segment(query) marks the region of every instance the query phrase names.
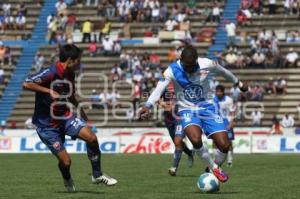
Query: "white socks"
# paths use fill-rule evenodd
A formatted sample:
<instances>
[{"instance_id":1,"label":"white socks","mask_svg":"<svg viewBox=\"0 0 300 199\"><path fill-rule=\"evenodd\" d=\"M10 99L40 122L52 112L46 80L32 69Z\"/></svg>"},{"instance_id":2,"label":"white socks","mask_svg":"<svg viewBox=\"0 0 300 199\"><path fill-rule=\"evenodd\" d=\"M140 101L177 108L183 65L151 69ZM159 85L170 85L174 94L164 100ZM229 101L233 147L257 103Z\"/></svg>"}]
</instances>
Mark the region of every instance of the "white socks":
<instances>
[{"instance_id":1,"label":"white socks","mask_svg":"<svg viewBox=\"0 0 300 199\"><path fill-rule=\"evenodd\" d=\"M228 155L227 160L228 163L232 164L233 160L233 151L229 150L231 151L228 151Z\"/></svg>"},{"instance_id":2,"label":"white socks","mask_svg":"<svg viewBox=\"0 0 300 199\"><path fill-rule=\"evenodd\" d=\"M199 157L205 164L206 165L212 170L218 167L218 165L216 164L211 156L208 151L206 147L203 146L199 149L194 149L195 152Z\"/></svg>"},{"instance_id":3,"label":"white socks","mask_svg":"<svg viewBox=\"0 0 300 199\"><path fill-rule=\"evenodd\" d=\"M227 154L222 152L218 149L214 149L213 151L215 159L215 163L219 166L221 166L224 162L226 160Z\"/></svg>"}]
</instances>

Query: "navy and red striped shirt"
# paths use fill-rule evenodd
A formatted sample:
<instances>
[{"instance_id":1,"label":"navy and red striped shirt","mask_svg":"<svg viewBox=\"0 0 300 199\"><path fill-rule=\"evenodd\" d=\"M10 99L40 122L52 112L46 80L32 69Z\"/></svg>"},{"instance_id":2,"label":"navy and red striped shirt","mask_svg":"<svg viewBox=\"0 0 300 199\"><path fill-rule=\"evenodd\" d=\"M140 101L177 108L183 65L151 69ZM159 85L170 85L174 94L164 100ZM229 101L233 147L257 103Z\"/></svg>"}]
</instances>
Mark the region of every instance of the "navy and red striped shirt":
<instances>
[{"instance_id":1,"label":"navy and red striped shirt","mask_svg":"<svg viewBox=\"0 0 300 199\"><path fill-rule=\"evenodd\" d=\"M48 68L44 69L39 72L28 77L24 82L32 82L40 85L47 88L52 89L62 96L60 99L53 100L49 93L36 92L35 99L35 107L33 116L32 121L37 127L43 128L50 127L57 128L72 114L70 108L67 104L67 98L71 96L74 92L75 87L74 83L75 77L75 73L66 73L63 67L59 61L56 64Z\"/></svg>"}]
</instances>

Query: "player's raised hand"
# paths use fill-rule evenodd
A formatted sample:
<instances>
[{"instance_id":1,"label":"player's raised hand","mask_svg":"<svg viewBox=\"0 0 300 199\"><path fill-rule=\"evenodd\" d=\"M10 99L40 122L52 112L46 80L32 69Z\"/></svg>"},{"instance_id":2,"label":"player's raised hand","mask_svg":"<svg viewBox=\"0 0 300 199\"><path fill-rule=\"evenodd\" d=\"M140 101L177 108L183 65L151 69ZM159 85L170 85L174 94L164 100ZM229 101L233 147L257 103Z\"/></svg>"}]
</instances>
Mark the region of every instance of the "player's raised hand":
<instances>
[{"instance_id":1,"label":"player's raised hand","mask_svg":"<svg viewBox=\"0 0 300 199\"><path fill-rule=\"evenodd\" d=\"M246 92L249 91L249 87L247 83L244 83L239 80L237 84L239 88L242 92Z\"/></svg>"},{"instance_id":2,"label":"player's raised hand","mask_svg":"<svg viewBox=\"0 0 300 199\"><path fill-rule=\"evenodd\" d=\"M60 98L60 94L53 90L50 90L50 94L53 100Z\"/></svg>"},{"instance_id":3,"label":"player's raised hand","mask_svg":"<svg viewBox=\"0 0 300 199\"><path fill-rule=\"evenodd\" d=\"M144 120L149 119L151 115L151 111L150 108L143 106L145 107L142 107L138 114L140 119Z\"/></svg>"}]
</instances>

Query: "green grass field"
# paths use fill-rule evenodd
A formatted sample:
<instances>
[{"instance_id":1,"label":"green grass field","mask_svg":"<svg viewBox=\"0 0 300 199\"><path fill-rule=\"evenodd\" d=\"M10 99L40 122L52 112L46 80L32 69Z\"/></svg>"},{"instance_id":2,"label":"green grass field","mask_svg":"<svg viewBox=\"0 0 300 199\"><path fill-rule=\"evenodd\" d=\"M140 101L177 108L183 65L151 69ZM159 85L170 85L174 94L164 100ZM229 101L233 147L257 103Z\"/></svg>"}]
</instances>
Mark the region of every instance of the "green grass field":
<instances>
[{"instance_id":1,"label":"green grass field","mask_svg":"<svg viewBox=\"0 0 300 199\"><path fill-rule=\"evenodd\" d=\"M247 199L270 198L270 199L285 198L300 198L300 164L299 155L235 155L234 167L230 168L223 167L230 176L229 182L221 185L221 190L216 194L205 194L201 193L197 190L196 183L197 177L203 172L203 166L198 158L193 168L187 168L186 163L186 158L184 155L177 177L170 177L167 173L167 169L171 163L172 155L103 155L102 159L103 163L103 170L118 179L119 183L113 187L107 187L103 185L92 185L90 177L90 165L85 155L72 155L73 164L72 169L73 178L75 182L78 192L73 194L66 193L61 180L60 174L56 166L56 159L49 154L24 154L16 155L2 154L0 157L0 198L10 198L15 199L19 198L38 199L78 198L91 199L95 198L100 199L112 198L115 199L141 199L145 198L154 199L176 198L180 199L189 198L199 198L203 199L210 198Z\"/></svg>"}]
</instances>

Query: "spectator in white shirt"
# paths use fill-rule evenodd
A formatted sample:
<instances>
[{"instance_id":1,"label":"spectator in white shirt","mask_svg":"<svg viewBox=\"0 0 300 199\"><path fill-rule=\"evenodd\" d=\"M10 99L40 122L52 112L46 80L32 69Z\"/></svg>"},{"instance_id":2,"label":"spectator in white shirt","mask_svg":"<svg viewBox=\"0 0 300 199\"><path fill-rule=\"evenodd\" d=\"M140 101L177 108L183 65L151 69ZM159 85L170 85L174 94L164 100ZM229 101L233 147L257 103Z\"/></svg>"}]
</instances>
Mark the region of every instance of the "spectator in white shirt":
<instances>
[{"instance_id":1,"label":"spectator in white shirt","mask_svg":"<svg viewBox=\"0 0 300 199\"><path fill-rule=\"evenodd\" d=\"M291 14L291 0L284 0L283 5L284 3L285 15L287 15Z\"/></svg>"},{"instance_id":2,"label":"spectator in white shirt","mask_svg":"<svg viewBox=\"0 0 300 199\"><path fill-rule=\"evenodd\" d=\"M59 0L55 5L56 10L58 15L61 15L59 14L64 13L67 7L66 2L65 4L64 0Z\"/></svg>"},{"instance_id":3,"label":"spectator in white shirt","mask_svg":"<svg viewBox=\"0 0 300 199\"><path fill-rule=\"evenodd\" d=\"M269 6L269 14L271 15L276 14L276 8L277 8L276 4L276 0L268 0Z\"/></svg>"},{"instance_id":4,"label":"spectator in white shirt","mask_svg":"<svg viewBox=\"0 0 300 199\"><path fill-rule=\"evenodd\" d=\"M4 71L1 67L0 70L0 85L4 83Z\"/></svg>"},{"instance_id":5,"label":"spectator in white shirt","mask_svg":"<svg viewBox=\"0 0 300 199\"><path fill-rule=\"evenodd\" d=\"M246 16L247 20L251 20L252 16L252 15L249 9L248 8L244 8L240 11L242 11L245 16Z\"/></svg>"},{"instance_id":6,"label":"spectator in white shirt","mask_svg":"<svg viewBox=\"0 0 300 199\"><path fill-rule=\"evenodd\" d=\"M129 123L132 123L132 121L134 118L134 113L132 109L130 108L128 109L127 109L126 113L126 117Z\"/></svg>"},{"instance_id":7,"label":"spectator in white shirt","mask_svg":"<svg viewBox=\"0 0 300 199\"><path fill-rule=\"evenodd\" d=\"M265 55L261 52L259 51L255 53L252 57L252 66L256 67L261 68L265 67Z\"/></svg>"},{"instance_id":8,"label":"spectator in white shirt","mask_svg":"<svg viewBox=\"0 0 300 199\"><path fill-rule=\"evenodd\" d=\"M160 8L157 6L156 6L152 9L151 13L152 17L152 22L158 22L159 20Z\"/></svg>"},{"instance_id":9,"label":"spectator in white shirt","mask_svg":"<svg viewBox=\"0 0 300 199\"><path fill-rule=\"evenodd\" d=\"M236 30L236 26L233 22L229 21L227 21L225 26L226 32L227 30L228 41L228 45L235 45Z\"/></svg>"},{"instance_id":10,"label":"spectator in white shirt","mask_svg":"<svg viewBox=\"0 0 300 199\"><path fill-rule=\"evenodd\" d=\"M55 16L52 12L52 14L49 14L47 17L47 25L49 25L51 21L55 18Z\"/></svg>"},{"instance_id":11,"label":"spectator in white shirt","mask_svg":"<svg viewBox=\"0 0 300 199\"><path fill-rule=\"evenodd\" d=\"M112 91L110 94L111 105L116 108L120 106L117 106L121 104L118 104L118 102L121 97L118 91Z\"/></svg>"},{"instance_id":12,"label":"spectator in white shirt","mask_svg":"<svg viewBox=\"0 0 300 199\"><path fill-rule=\"evenodd\" d=\"M33 123L32 122L32 118L31 117L27 119L24 123L24 128L27 129L34 129L35 127Z\"/></svg>"},{"instance_id":13,"label":"spectator in white shirt","mask_svg":"<svg viewBox=\"0 0 300 199\"><path fill-rule=\"evenodd\" d=\"M237 85L233 85L235 86L231 88L230 93L232 98L234 102L237 102L239 98L241 92Z\"/></svg>"},{"instance_id":14,"label":"spectator in white shirt","mask_svg":"<svg viewBox=\"0 0 300 199\"><path fill-rule=\"evenodd\" d=\"M34 58L34 66L35 72L38 72L43 68L44 64L44 56L39 52L37 52L36 56Z\"/></svg>"},{"instance_id":15,"label":"spectator in white shirt","mask_svg":"<svg viewBox=\"0 0 300 199\"><path fill-rule=\"evenodd\" d=\"M289 52L286 56L285 61L285 67L296 67L298 59L298 53L293 50L295 49L291 48L290 47Z\"/></svg>"},{"instance_id":16,"label":"spectator in white shirt","mask_svg":"<svg viewBox=\"0 0 300 199\"><path fill-rule=\"evenodd\" d=\"M110 79L112 83L113 82L120 80L122 77L122 69L117 65L119 64L115 64L111 71L111 75Z\"/></svg>"},{"instance_id":17,"label":"spectator in white shirt","mask_svg":"<svg viewBox=\"0 0 300 199\"><path fill-rule=\"evenodd\" d=\"M219 7L216 2L215 4L214 2L214 5L212 11L212 21L215 22L219 23L221 18L220 16L221 12Z\"/></svg>"},{"instance_id":18,"label":"spectator in white shirt","mask_svg":"<svg viewBox=\"0 0 300 199\"><path fill-rule=\"evenodd\" d=\"M166 30L169 31L174 31L175 27L179 24L178 23L173 17L173 19L169 19L165 24Z\"/></svg>"},{"instance_id":19,"label":"spectator in white shirt","mask_svg":"<svg viewBox=\"0 0 300 199\"><path fill-rule=\"evenodd\" d=\"M148 6L152 9L156 6L158 6L159 8L160 5L158 0L145 0L144 4L144 8L146 8Z\"/></svg>"},{"instance_id":20,"label":"spectator in white shirt","mask_svg":"<svg viewBox=\"0 0 300 199\"><path fill-rule=\"evenodd\" d=\"M261 125L261 121L262 117L263 117L261 112L257 110L256 110L252 112L251 116L252 122L252 126L255 127L259 127Z\"/></svg>"},{"instance_id":21,"label":"spectator in white shirt","mask_svg":"<svg viewBox=\"0 0 300 199\"><path fill-rule=\"evenodd\" d=\"M271 36L271 35L270 31L266 31L266 29L262 29L259 33L259 37L258 37L260 41L266 41L270 40Z\"/></svg>"},{"instance_id":22,"label":"spectator in white shirt","mask_svg":"<svg viewBox=\"0 0 300 199\"><path fill-rule=\"evenodd\" d=\"M184 9L182 9L182 10L177 16L177 21L180 23L185 21L183 20L185 20L187 16Z\"/></svg>"},{"instance_id":23,"label":"spectator in white shirt","mask_svg":"<svg viewBox=\"0 0 300 199\"><path fill-rule=\"evenodd\" d=\"M287 93L286 86L287 88L287 84L286 81L281 77L279 77L275 82L274 80L273 86L273 90L275 95L280 94L285 94Z\"/></svg>"},{"instance_id":24,"label":"spectator in white shirt","mask_svg":"<svg viewBox=\"0 0 300 199\"><path fill-rule=\"evenodd\" d=\"M4 18L4 29L8 29L12 30L15 29L15 18L11 15L5 15Z\"/></svg>"},{"instance_id":25,"label":"spectator in white shirt","mask_svg":"<svg viewBox=\"0 0 300 199\"><path fill-rule=\"evenodd\" d=\"M281 123L284 128L286 128L293 127L294 125L294 119L292 115L285 114L285 116L283 116Z\"/></svg>"},{"instance_id":26,"label":"spectator in white shirt","mask_svg":"<svg viewBox=\"0 0 300 199\"><path fill-rule=\"evenodd\" d=\"M105 108L106 108L110 107L111 103L111 98L110 94L106 91L102 91L104 92L100 93L99 97L100 101L100 104Z\"/></svg>"},{"instance_id":27,"label":"spectator in white shirt","mask_svg":"<svg viewBox=\"0 0 300 199\"><path fill-rule=\"evenodd\" d=\"M228 67L232 68L236 66L237 56L233 51L234 50L230 50L225 57L225 61L226 61Z\"/></svg>"},{"instance_id":28,"label":"spectator in white shirt","mask_svg":"<svg viewBox=\"0 0 300 199\"><path fill-rule=\"evenodd\" d=\"M3 15L10 15L11 13L11 4L9 3L3 3L2 5Z\"/></svg>"},{"instance_id":29,"label":"spectator in white shirt","mask_svg":"<svg viewBox=\"0 0 300 199\"><path fill-rule=\"evenodd\" d=\"M16 29L20 30L24 30L25 28L26 18L23 14L22 16L22 13L19 13L15 20L16 20Z\"/></svg>"},{"instance_id":30,"label":"spectator in white shirt","mask_svg":"<svg viewBox=\"0 0 300 199\"><path fill-rule=\"evenodd\" d=\"M107 35L102 41L103 49L103 54L106 56L112 55L113 53L113 49L114 43L112 39Z\"/></svg>"}]
</instances>

